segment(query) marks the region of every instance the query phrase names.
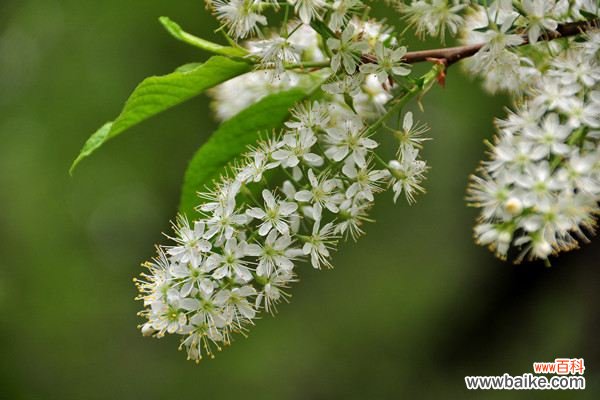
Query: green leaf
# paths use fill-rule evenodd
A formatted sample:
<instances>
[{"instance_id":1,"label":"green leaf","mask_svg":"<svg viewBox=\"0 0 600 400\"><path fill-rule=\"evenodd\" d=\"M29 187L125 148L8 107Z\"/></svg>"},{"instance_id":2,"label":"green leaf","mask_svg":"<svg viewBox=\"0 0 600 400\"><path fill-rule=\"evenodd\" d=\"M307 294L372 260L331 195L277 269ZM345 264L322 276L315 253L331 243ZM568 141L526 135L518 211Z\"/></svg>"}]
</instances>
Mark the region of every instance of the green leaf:
<instances>
[{"instance_id":1,"label":"green leaf","mask_svg":"<svg viewBox=\"0 0 600 400\"><path fill-rule=\"evenodd\" d=\"M198 215L194 208L201 202L196 192L210 188L219 177L225 172L228 165L238 159L247 150L247 146L256 143L261 134L279 128L288 117L290 108L311 94L312 90L296 89L270 95L245 109L235 116L224 122L220 126L193 157L185 174L179 211L190 219Z\"/></svg>"},{"instance_id":2,"label":"green leaf","mask_svg":"<svg viewBox=\"0 0 600 400\"><path fill-rule=\"evenodd\" d=\"M190 63L179 66L175 69L175 73L176 72L186 73L191 72L202 65L202 63Z\"/></svg>"},{"instance_id":3,"label":"green leaf","mask_svg":"<svg viewBox=\"0 0 600 400\"><path fill-rule=\"evenodd\" d=\"M245 57L248 53L245 49L238 47L223 46L197 37L186 32L176 23L165 16L159 18L159 21L172 36L177 39L188 44L206 51L216 54L233 57Z\"/></svg>"},{"instance_id":4,"label":"green leaf","mask_svg":"<svg viewBox=\"0 0 600 400\"><path fill-rule=\"evenodd\" d=\"M79 162L91 154L107 141L134 126L151 117L190 99L212 87L251 70L251 65L244 62L234 61L228 58L220 56L213 56L205 64L187 64L169 75L149 77L137 86L127 101L119 116L112 122L106 123L87 140L80 153L74 161L69 171L71 174Z\"/></svg>"}]
</instances>

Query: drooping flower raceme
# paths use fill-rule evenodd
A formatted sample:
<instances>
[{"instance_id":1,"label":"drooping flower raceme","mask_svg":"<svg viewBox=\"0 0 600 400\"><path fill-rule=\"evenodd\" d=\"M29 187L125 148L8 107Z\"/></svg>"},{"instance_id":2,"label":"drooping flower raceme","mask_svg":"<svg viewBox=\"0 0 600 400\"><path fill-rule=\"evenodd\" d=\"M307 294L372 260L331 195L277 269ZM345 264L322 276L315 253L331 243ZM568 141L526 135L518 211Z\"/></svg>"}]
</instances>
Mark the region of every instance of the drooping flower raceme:
<instances>
[{"instance_id":1,"label":"drooping flower raceme","mask_svg":"<svg viewBox=\"0 0 600 400\"><path fill-rule=\"evenodd\" d=\"M546 36L559 37L557 26L578 21L583 13L598 15L600 5L596 2L582 1L571 2L526 0L519 2L493 2L490 7L475 6L466 17L461 35L466 44L483 43L481 50L464 64L469 71L482 77L486 88L492 92L503 91L516 95L515 107L508 117L497 121L498 133L490 152L492 158L482 164L478 174L472 178L469 193L471 204L481 208L480 220L475 229L476 238L481 244L488 245L500 258L506 258L513 248L517 263L524 258L547 260L549 255L577 247L579 241L587 241L594 228L600 198L598 190L598 134L600 109L595 99L600 88L600 33L593 29L578 39L566 38L540 44L538 40ZM527 42L537 45L519 46Z\"/></svg>"},{"instance_id":2,"label":"drooping flower raceme","mask_svg":"<svg viewBox=\"0 0 600 400\"><path fill-rule=\"evenodd\" d=\"M381 116L387 102L393 97L395 79L403 79L411 70L401 60L407 48L397 46L389 29L374 21L363 21L346 14L338 21L340 36L320 41L311 26L291 22L286 25L287 36L275 35L245 42L252 57L258 57L260 70L236 79L230 96L228 83L214 91L217 114L226 117L232 114L227 108L243 108L283 85L290 87L301 85L309 78L286 68L289 64L326 61L332 67L316 74L316 78L323 81L324 97L320 100L297 104L283 131L256 145L239 164L210 191L200 194L199 203L200 218L194 221L179 217L172 245L159 247L159 255L145 266L149 269L137 283L146 308L141 314L148 320L142 327L143 334L160 337L168 333L183 334L182 344L191 359L197 360L230 342L232 333L244 333L262 310L274 312L278 303L289 299L288 286L295 281L298 265L306 261L315 268L332 267L331 257L340 239L350 236L355 239L361 235L376 194L392 186L397 196L403 193L412 202L425 172L424 162L418 159L419 142L404 142L396 160L389 165L373 155L379 144L367 122ZM296 1L292 4L304 23L321 16L313 13L326 2ZM251 29L235 30L250 25L242 19L229 21L230 34L243 39ZM361 66L361 57L369 52L376 55L371 69ZM401 163L406 170L401 177L393 163ZM358 2L353 2L348 10L359 10ZM344 4L338 4L331 14L337 13ZM329 61L323 56L328 52L333 56ZM260 81L264 89L254 91ZM267 175L273 183L265 186Z\"/></svg>"},{"instance_id":3,"label":"drooping flower raceme","mask_svg":"<svg viewBox=\"0 0 600 400\"><path fill-rule=\"evenodd\" d=\"M445 63L435 59L431 71L419 78L412 77L407 49L392 29L366 16L365 4L358 0L292 0L285 2L246 0L214 0L209 3L225 32L242 47L257 69L214 88L211 93L217 117L224 120L273 92L294 87L313 88L313 98L296 105L280 131L268 133L210 187L198 194L198 218L178 217L170 245L161 246L137 284L144 305L142 334L161 337L168 333L182 335L181 347L195 362L230 343L234 333L245 334L263 310L274 314L279 303L289 299L289 287L304 263L318 269L332 267L331 257L341 239L360 237L377 193L391 188L395 202L402 195L411 204L424 189L423 183L428 167L420 155L428 128L402 109L406 102L443 78ZM472 73L484 75L484 85L491 90L507 90L519 96L518 106L507 118L498 122L499 132L490 158L472 182L469 199L483 211L476 231L479 242L490 245L501 257L517 246L532 258L546 258L555 250L571 248L593 226L600 193L600 110L599 31L547 44L545 39L561 24L585 19L589 13L599 14L588 2L497 1L485 8L469 1L421 0L393 3L419 35L459 34L467 43L482 45L466 66ZM377 135L379 130L396 140L398 147L393 160L386 159ZM285 15L278 30L266 17Z\"/></svg>"},{"instance_id":4,"label":"drooping flower raceme","mask_svg":"<svg viewBox=\"0 0 600 400\"><path fill-rule=\"evenodd\" d=\"M491 247L500 257L505 258L512 246L519 248L518 261L525 257L546 259L550 254L575 248L580 240L587 241L587 236L593 232L600 199L600 153L598 141L600 137L600 68L599 57L600 43L595 39L583 44L574 42L553 59L548 68L531 85L524 89L523 101L507 119L498 121L498 135L491 149L491 159L483 164L477 177L473 178L470 190L470 198L473 204L482 208L480 221L475 230L478 241Z\"/></svg>"},{"instance_id":5,"label":"drooping flower raceme","mask_svg":"<svg viewBox=\"0 0 600 400\"><path fill-rule=\"evenodd\" d=\"M374 163L372 153L379 144L365 135L365 127L345 124L340 127L315 115L325 105L316 102L299 106L287 128L271 146L261 145L247 155L246 161L234 169L234 176L223 180L216 192L204 194L207 201L200 208L205 216L192 224L182 217L177 226L173 245L159 248L159 256L145 266L150 270L137 282L147 308L141 314L149 320L142 328L143 332L160 337L167 333L178 333L186 336L182 343L191 358L196 360L227 343L232 332L244 332L263 306L272 312L278 303L288 297L286 289L295 279L298 263L307 259L314 268L332 267L330 257L339 239L350 234L356 238L362 233L361 227L377 193L388 185L395 185L397 173L387 166ZM283 170L288 177L279 186L263 189L259 197L247 194L262 183L249 171L264 174L274 170ZM414 190L422 176L410 176L412 172L407 171L403 178L405 194L412 201ZM347 109L347 118L354 120L359 117ZM408 157L404 161L405 168L415 159Z\"/></svg>"}]
</instances>

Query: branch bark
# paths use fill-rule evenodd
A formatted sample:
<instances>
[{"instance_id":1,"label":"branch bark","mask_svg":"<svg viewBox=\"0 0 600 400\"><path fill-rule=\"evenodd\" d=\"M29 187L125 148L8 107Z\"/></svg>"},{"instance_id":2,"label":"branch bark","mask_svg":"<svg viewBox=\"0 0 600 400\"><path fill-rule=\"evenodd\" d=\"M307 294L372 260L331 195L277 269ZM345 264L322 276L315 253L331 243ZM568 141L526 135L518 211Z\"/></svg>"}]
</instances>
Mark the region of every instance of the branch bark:
<instances>
[{"instance_id":1,"label":"branch bark","mask_svg":"<svg viewBox=\"0 0 600 400\"><path fill-rule=\"evenodd\" d=\"M477 44L460 46L427 50L408 52L404 55L403 62L410 64L419 63L419 62L436 60L442 63L447 67L465 58L471 57L479 51L486 43ZM551 31L544 34L541 39L547 41L578 35L589 30L600 26L600 19L593 19L593 20L568 23L559 25L555 31ZM372 55L366 55L361 58L364 63L371 63L376 62L376 58ZM520 46L529 44L528 36L523 36L524 41Z\"/></svg>"}]
</instances>

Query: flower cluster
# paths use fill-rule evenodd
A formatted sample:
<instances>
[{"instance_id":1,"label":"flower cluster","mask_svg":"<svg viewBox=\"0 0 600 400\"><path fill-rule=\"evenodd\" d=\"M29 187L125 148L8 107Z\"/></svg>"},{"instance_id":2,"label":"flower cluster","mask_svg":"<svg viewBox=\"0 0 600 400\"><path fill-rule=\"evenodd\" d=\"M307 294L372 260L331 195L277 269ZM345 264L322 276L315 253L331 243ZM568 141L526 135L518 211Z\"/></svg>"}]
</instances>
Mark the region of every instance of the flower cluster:
<instances>
[{"instance_id":1,"label":"flower cluster","mask_svg":"<svg viewBox=\"0 0 600 400\"><path fill-rule=\"evenodd\" d=\"M600 198L600 31L591 31L587 41L580 43L572 41L564 44L565 49L553 49L558 53L550 62L547 69L524 90L524 99L507 118L497 122L499 133L491 149L491 159L483 164L479 176L473 177L470 189L470 200L482 210L480 220L475 230L478 241L489 246L504 259L512 245L522 249L516 261L526 256L530 259L546 259L550 254L575 248L580 240L587 240L587 234L593 232Z\"/></svg>"},{"instance_id":2,"label":"flower cluster","mask_svg":"<svg viewBox=\"0 0 600 400\"><path fill-rule=\"evenodd\" d=\"M306 87L314 84L315 79L319 80L330 75L331 70L323 68L310 74L294 66L305 65L330 66L340 73L341 79L331 79L324 87L331 96L330 101L339 103L343 109L346 102L344 95L351 97L354 110L364 118L372 118L381 114L385 109L386 103L392 98L388 78L393 75L400 77L408 75L410 71L401 60L406 51L406 47L398 46L391 30L383 24L373 20L364 21L354 17L348 19L346 28L339 39L332 38L326 43L321 43L319 34L310 26L295 20L286 24L284 31L289 32L284 40L279 33L268 31L269 38L253 39L246 40L244 44L249 52L249 57L256 57L258 61L258 70L242 75L215 87L209 93L213 99L212 106L218 119L225 120L271 93L296 87ZM362 54L366 54L371 52L379 57L373 63L361 64L361 71L356 71ZM337 49L344 41L354 47L348 52ZM335 52L331 60L326 59L325 46Z\"/></svg>"},{"instance_id":3,"label":"flower cluster","mask_svg":"<svg viewBox=\"0 0 600 400\"><path fill-rule=\"evenodd\" d=\"M331 253L340 237L358 238L363 232L362 226L374 201L374 195L390 185L398 195L402 190L411 201L415 191L422 191L419 182L425 168L424 163L415 159L422 130L413 128L411 112L405 115L403 128L396 133L405 137L401 150L401 161L392 161L389 167L375 161L374 149L379 145L369 134L360 117L350 110L345 110L345 116L331 119L327 104L316 102L298 105L281 136L258 143L232 171L232 176L222 180L213 191L201 194L203 201L199 208L203 216L192 223L181 216L176 224L172 246L159 247L157 257L145 266L150 270L137 282L143 301L148 308L141 313L148 321L142 327L142 333L160 337L167 333L186 335L182 345L192 360L200 360L203 352L212 356L212 348L228 344L232 332L243 333L261 309L274 313L277 303L288 298L286 289L295 279L295 270L298 263L307 259L314 268L331 268ZM284 178L282 184L269 188L264 183L266 175L274 175L279 170Z\"/></svg>"},{"instance_id":4,"label":"flower cluster","mask_svg":"<svg viewBox=\"0 0 600 400\"><path fill-rule=\"evenodd\" d=\"M464 65L471 75L480 76L486 89L493 93L500 91L521 94L530 86L532 80L538 79L547 61L555 56L558 49L539 42L543 38L561 36L557 29L559 25L584 20L586 15L600 15L599 2L586 0L566 1L557 0L551 1L543 0L499 1L493 2L489 7L472 6L464 18L459 34L465 44L483 44L482 49L473 57L466 61ZM526 43L532 46L519 46Z\"/></svg>"},{"instance_id":5,"label":"flower cluster","mask_svg":"<svg viewBox=\"0 0 600 400\"><path fill-rule=\"evenodd\" d=\"M412 112L406 112L398 129L387 127L399 146L396 159L387 162L375 152L379 145L373 134L391 114L386 105L392 100L395 117L400 112L403 100L417 93L406 78L412 70L402 61L407 49L399 45L391 29L378 22L357 17L365 8L358 0L297 0L283 6L278 3L233 0L212 2L217 16L235 39L245 39L244 45L258 69L212 89L213 107L220 118L225 119L274 91L297 86L310 86L319 81L322 92L319 99L297 104L282 131L259 142L211 190L199 194L199 217L192 222L182 216L176 222L171 245L158 247L158 256L144 266L149 270L136 282L146 308L140 313L148 321L140 327L144 334L161 337L168 333L182 335L181 348L185 348L190 359L197 361L230 343L233 332L244 334L262 310L274 314L278 303L289 298L287 287L296 280L297 266L304 261L318 269L332 267L331 256L341 238L356 239L361 236L376 194L390 187L394 193L394 202L402 194L411 204L423 189L421 185L427 166L419 157L426 127L413 121ZM266 21L261 11L281 7L298 16L297 20L284 20L280 31L264 30L259 38L251 38ZM307 65L319 65L319 71L306 73Z\"/></svg>"},{"instance_id":6,"label":"flower cluster","mask_svg":"<svg viewBox=\"0 0 600 400\"><path fill-rule=\"evenodd\" d=\"M139 314L147 320L141 327L142 334L161 337L168 333L182 335L181 348L185 348L190 359L197 361L230 343L233 333L244 334L263 311L274 313L279 302L289 300L287 289L297 278L298 265L307 261L316 269L332 267L331 256L340 239L361 236L376 194L388 188L411 203L424 190L422 183L428 168L420 153L428 128L413 120L413 113L401 111L409 99L428 90L444 74L444 62L438 63L423 77L413 79L406 49L392 29L368 17L368 9L360 0L213 0L207 3L231 38L257 68L211 90L216 116L225 120L274 91L298 86L320 88L315 99L296 105L283 129L260 141L210 189L199 193L199 217L191 221L182 216L177 219L170 245L158 247L158 255L144 266L149 270L136 280L145 309ZM599 32L591 32L577 41L571 39L540 46L539 42L564 22L578 21L590 13L599 14L589 1L498 1L485 8L475 2L456 0L392 1L417 34L444 37L445 32L462 37L468 43L481 44L481 49L468 63L469 70L484 75L487 88L508 90L521 95L518 107L506 120L499 122L499 135L492 149L492 159L485 163L469 189L472 203L482 208L482 218L476 229L479 242L491 245L500 256L506 256L511 245L524 247L530 257L546 258L553 250L569 248L593 226L600 193L600 107ZM393 161L384 160L376 134L380 127L397 141L398 149ZM284 15L277 29L266 18ZM519 45L530 43L526 50Z\"/></svg>"},{"instance_id":7,"label":"flower cluster","mask_svg":"<svg viewBox=\"0 0 600 400\"><path fill-rule=\"evenodd\" d=\"M600 71L598 48L598 32L592 30L577 39L569 38L541 43L542 39L561 37L558 27L599 15L599 4L595 1L548 1L542 0L505 1L499 0L484 6L472 4L416 1L403 8L413 17L419 13L441 14L440 8L456 12L455 19L437 18L455 22L447 28L452 33L457 32L464 44L480 46L480 50L463 64L470 75L481 76L485 88L491 92L506 91L516 96L515 110L504 120L498 121L498 135L491 149L491 159L483 164L478 176L473 176L469 191L470 204L481 208L480 221L474 229L478 242L490 246L500 258L506 258L511 248L521 249L514 260L531 259L546 259L552 253L573 248L593 230L598 206L598 134L600 110L598 102ZM422 28L430 34L441 35L440 31Z\"/></svg>"},{"instance_id":8,"label":"flower cluster","mask_svg":"<svg viewBox=\"0 0 600 400\"><path fill-rule=\"evenodd\" d=\"M561 38L559 27L600 16L600 3L593 0L523 0L519 1L497 0L485 6L470 2L437 0L400 2L399 8L418 33L443 37L445 30L458 35L464 44L481 47L478 52L463 63L470 75L481 77L485 88L492 93L503 91L516 96L515 109L506 119L497 121L498 134L491 146L490 160L484 162L477 176L472 177L469 192L470 204L482 209L475 230L477 242L489 246L500 258L506 258L512 248L516 249L515 261L520 262L524 258L546 260L551 254L576 248L579 241L585 241L594 228L600 199L600 153L598 142L600 134L600 56L598 52L600 32L592 29L580 37L541 42L545 39Z\"/></svg>"}]
</instances>

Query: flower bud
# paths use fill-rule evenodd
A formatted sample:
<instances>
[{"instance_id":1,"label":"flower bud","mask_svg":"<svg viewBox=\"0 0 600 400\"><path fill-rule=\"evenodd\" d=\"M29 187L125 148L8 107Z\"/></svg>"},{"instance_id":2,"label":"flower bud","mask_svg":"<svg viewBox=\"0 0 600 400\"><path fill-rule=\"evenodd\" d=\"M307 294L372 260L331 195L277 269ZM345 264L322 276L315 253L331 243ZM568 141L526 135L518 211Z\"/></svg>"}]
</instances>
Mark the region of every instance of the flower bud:
<instances>
[{"instance_id":1,"label":"flower bud","mask_svg":"<svg viewBox=\"0 0 600 400\"><path fill-rule=\"evenodd\" d=\"M513 216L520 215L523 210L523 204L521 200L519 198L515 197L510 197L504 204L504 208L506 212Z\"/></svg>"},{"instance_id":2,"label":"flower bud","mask_svg":"<svg viewBox=\"0 0 600 400\"><path fill-rule=\"evenodd\" d=\"M151 336L155 331L150 323L146 323L142 326L141 331L143 336Z\"/></svg>"},{"instance_id":3,"label":"flower bud","mask_svg":"<svg viewBox=\"0 0 600 400\"><path fill-rule=\"evenodd\" d=\"M395 170L400 170L402 167L401 163L397 160L390 160L388 164L389 168Z\"/></svg>"},{"instance_id":4,"label":"flower bud","mask_svg":"<svg viewBox=\"0 0 600 400\"><path fill-rule=\"evenodd\" d=\"M537 241L533 244L533 251L536 257L543 259L548 258L546 257L552 253L552 246L546 240L542 239Z\"/></svg>"}]
</instances>

